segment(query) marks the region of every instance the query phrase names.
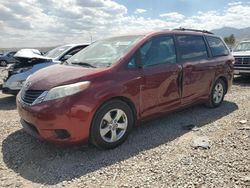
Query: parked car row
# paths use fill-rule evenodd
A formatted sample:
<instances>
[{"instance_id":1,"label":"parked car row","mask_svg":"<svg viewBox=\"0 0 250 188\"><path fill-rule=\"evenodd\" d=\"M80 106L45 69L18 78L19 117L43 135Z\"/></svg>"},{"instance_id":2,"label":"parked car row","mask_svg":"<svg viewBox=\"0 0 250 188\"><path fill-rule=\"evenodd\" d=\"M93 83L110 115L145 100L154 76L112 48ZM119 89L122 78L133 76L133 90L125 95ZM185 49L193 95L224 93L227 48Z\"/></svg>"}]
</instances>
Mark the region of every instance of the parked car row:
<instances>
[{"instance_id":1,"label":"parked car row","mask_svg":"<svg viewBox=\"0 0 250 188\"><path fill-rule=\"evenodd\" d=\"M141 122L175 110L199 103L204 103L211 107L219 107L223 101L225 94L229 91L232 84L234 59L224 41L219 37L207 31L180 29L178 30L154 32L145 34L135 34L124 36L113 37L96 41L86 48L80 51L62 63L47 67L35 72L28 77L17 97L17 108L21 118L21 123L26 131L37 138L60 144L81 144L92 143L98 147L108 149L116 147L124 142L133 128Z\"/></svg>"},{"instance_id":2,"label":"parked car row","mask_svg":"<svg viewBox=\"0 0 250 188\"><path fill-rule=\"evenodd\" d=\"M7 66L9 64L16 63L17 61L14 57L14 56L16 52L17 51L12 51L10 52L5 53L1 55L0 56L0 66Z\"/></svg>"},{"instance_id":3,"label":"parked car row","mask_svg":"<svg viewBox=\"0 0 250 188\"><path fill-rule=\"evenodd\" d=\"M30 75L41 69L55 64L60 63L66 60L70 57L89 45L90 44L71 44L58 47L46 53L45 55L41 55L41 54L38 50L32 49L25 49L21 50L16 53L15 53L14 57L18 62L8 67L8 75L4 80L2 88L2 92L6 94L17 94L20 90L23 84Z\"/></svg>"}]
</instances>

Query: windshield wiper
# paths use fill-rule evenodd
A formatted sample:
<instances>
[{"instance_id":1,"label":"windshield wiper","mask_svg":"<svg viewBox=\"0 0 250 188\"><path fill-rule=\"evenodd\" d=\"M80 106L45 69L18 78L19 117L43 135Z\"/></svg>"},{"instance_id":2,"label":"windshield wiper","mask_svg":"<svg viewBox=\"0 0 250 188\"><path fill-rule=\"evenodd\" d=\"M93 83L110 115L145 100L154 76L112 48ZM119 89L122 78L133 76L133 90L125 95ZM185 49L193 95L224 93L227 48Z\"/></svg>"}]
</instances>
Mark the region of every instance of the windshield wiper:
<instances>
[{"instance_id":1,"label":"windshield wiper","mask_svg":"<svg viewBox=\"0 0 250 188\"><path fill-rule=\"evenodd\" d=\"M72 62L71 64L81 65L84 66L88 67L97 68L91 64L83 62Z\"/></svg>"}]
</instances>

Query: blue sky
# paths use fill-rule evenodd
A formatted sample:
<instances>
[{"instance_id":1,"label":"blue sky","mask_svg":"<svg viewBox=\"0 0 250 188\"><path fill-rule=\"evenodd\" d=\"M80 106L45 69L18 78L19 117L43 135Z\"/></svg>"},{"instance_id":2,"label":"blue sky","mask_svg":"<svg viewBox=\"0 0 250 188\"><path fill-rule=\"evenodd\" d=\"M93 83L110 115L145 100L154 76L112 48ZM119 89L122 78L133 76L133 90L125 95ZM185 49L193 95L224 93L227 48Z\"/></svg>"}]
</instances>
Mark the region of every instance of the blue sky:
<instances>
[{"instance_id":1,"label":"blue sky","mask_svg":"<svg viewBox=\"0 0 250 188\"><path fill-rule=\"evenodd\" d=\"M228 3L238 2L240 1L221 0L117 0L115 1L126 6L129 14L133 14L135 10L139 8L147 10L148 11L143 14L143 16L148 17L155 18L159 17L159 14L169 12L177 12L182 14L186 16L190 16L194 15L199 11L205 12L208 11L224 11L225 9L228 5ZM243 2L248 2L250 1L243 0L240 2L245 3Z\"/></svg>"},{"instance_id":2,"label":"blue sky","mask_svg":"<svg viewBox=\"0 0 250 188\"><path fill-rule=\"evenodd\" d=\"M106 37L134 32L145 32L166 29L171 29L181 27L197 29L210 30L225 27L243 28L250 27L250 0L216 0L135 0L41 0L32 0L12 1L0 0L0 47L25 47L51 46L69 43L74 43L89 42L91 37L95 40Z\"/></svg>"}]
</instances>

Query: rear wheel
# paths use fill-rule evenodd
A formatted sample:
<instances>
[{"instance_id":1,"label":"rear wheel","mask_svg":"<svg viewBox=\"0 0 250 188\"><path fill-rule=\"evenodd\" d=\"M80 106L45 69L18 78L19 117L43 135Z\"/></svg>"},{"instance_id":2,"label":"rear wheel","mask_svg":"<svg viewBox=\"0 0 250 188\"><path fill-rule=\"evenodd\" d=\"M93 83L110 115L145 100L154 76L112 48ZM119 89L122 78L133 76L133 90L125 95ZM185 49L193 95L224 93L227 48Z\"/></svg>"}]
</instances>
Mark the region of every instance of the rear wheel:
<instances>
[{"instance_id":1,"label":"rear wheel","mask_svg":"<svg viewBox=\"0 0 250 188\"><path fill-rule=\"evenodd\" d=\"M220 106L224 99L224 97L226 93L226 87L225 83L222 79L218 79L215 83L211 92L209 100L207 105L210 107L214 108Z\"/></svg>"},{"instance_id":2,"label":"rear wheel","mask_svg":"<svg viewBox=\"0 0 250 188\"><path fill-rule=\"evenodd\" d=\"M7 62L5 60L1 60L0 63L0 65L5 67L6 65L7 67Z\"/></svg>"},{"instance_id":3,"label":"rear wheel","mask_svg":"<svg viewBox=\"0 0 250 188\"><path fill-rule=\"evenodd\" d=\"M125 102L118 100L113 100L106 103L98 109L94 117L91 128L91 140L93 144L100 148L107 149L109 149L114 148L123 143L126 139L133 126L134 122L133 114L131 109Z\"/></svg>"}]
</instances>

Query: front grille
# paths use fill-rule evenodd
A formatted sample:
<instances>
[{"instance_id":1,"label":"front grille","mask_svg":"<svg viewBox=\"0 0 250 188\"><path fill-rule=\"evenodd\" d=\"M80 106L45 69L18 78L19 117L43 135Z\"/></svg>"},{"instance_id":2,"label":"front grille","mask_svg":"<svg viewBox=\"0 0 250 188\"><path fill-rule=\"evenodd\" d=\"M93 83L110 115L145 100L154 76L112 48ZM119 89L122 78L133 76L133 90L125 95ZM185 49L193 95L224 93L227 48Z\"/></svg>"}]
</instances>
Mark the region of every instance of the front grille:
<instances>
[{"instance_id":1,"label":"front grille","mask_svg":"<svg viewBox=\"0 0 250 188\"><path fill-rule=\"evenodd\" d=\"M249 65L250 63L250 57L235 57L235 64L240 65Z\"/></svg>"},{"instance_id":2,"label":"front grille","mask_svg":"<svg viewBox=\"0 0 250 188\"><path fill-rule=\"evenodd\" d=\"M44 91L45 90L27 90L27 92L26 90L22 96L22 100L26 103L28 104L32 104Z\"/></svg>"}]
</instances>

